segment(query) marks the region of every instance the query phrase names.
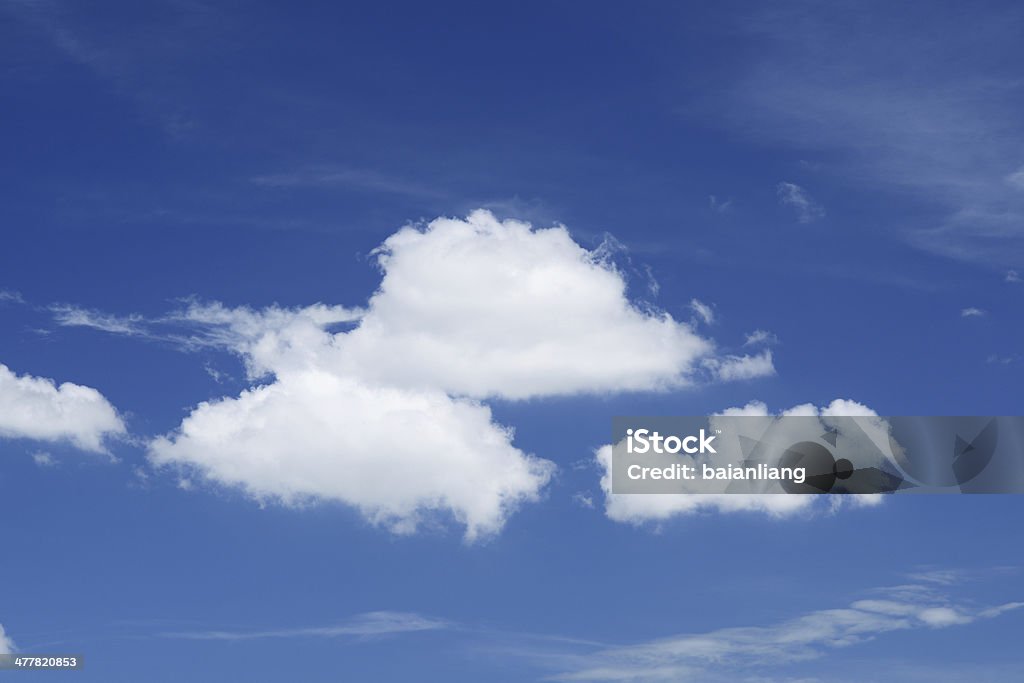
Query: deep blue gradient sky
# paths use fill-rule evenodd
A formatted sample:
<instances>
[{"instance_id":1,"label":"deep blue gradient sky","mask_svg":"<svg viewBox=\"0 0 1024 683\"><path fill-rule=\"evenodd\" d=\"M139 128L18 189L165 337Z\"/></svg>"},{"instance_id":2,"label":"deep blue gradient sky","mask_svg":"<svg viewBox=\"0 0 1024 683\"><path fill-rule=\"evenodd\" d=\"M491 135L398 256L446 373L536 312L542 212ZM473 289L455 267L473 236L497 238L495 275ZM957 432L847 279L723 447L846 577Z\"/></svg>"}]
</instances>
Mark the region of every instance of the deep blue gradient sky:
<instances>
[{"instance_id":1,"label":"deep blue gradient sky","mask_svg":"<svg viewBox=\"0 0 1024 683\"><path fill-rule=\"evenodd\" d=\"M1024 599L1019 497L916 497L780 520L758 513L706 513L638 527L608 519L592 456L617 414L703 414L761 399L773 410L847 397L884 414L1020 414L1024 369L1023 283L1024 181L1023 11L1013 3L784 3L649 4L597 3L250 3L245 7L202 1L72 3L0 1L0 188L0 290L21 295L0 300L0 362L17 372L96 387L123 414L131 436L110 446L117 461L60 444L0 439L0 623L23 652L83 652L87 669L62 676L81 681L410 681L527 681L577 670L576 654L732 627L771 627L817 610L842 607L924 571L956 570L957 581L934 582L958 604L990 606ZM405 224L481 209L545 227L562 222L581 246L594 249L610 234L625 246L616 256L634 295L688 321L693 297L714 306L716 321L701 332L736 352L756 328L775 334L775 376L663 393L490 402L497 423L515 426L517 448L556 462L560 470L539 502L524 505L496 538L468 545L454 527L397 537L337 503L300 508L259 505L235 491L199 486L182 491L174 474L149 467L144 442L175 429L198 402L236 394L249 384L238 358L218 350L184 352L170 344L57 323L51 307L60 303L120 316L160 317L186 296L238 306L364 305L381 281L370 251ZM747 666L735 674L829 681L1018 680L1020 611L951 628L894 630L807 661ZM310 633L381 610L443 621L443 628L375 637ZM213 632L278 634L259 638L167 637ZM796 185L807 206L783 202L782 183ZM38 452L49 452L56 465L36 465Z\"/></svg>"}]
</instances>

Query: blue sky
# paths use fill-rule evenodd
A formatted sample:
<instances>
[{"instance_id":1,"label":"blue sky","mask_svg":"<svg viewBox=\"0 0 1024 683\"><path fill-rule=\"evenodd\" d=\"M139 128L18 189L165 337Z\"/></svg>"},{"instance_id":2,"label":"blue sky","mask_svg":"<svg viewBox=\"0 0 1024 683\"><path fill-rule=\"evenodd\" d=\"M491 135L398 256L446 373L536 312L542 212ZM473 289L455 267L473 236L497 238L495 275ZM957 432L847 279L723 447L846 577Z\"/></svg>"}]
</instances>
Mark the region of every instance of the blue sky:
<instances>
[{"instance_id":1,"label":"blue sky","mask_svg":"<svg viewBox=\"0 0 1024 683\"><path fill-rule=\"evenodd\" d=\"M1014 637L1022 628L1020 500L1013 496L904 497L869 506L812 504L786 514L758 503L741 510L660 502L621 506L602 487L601 448L616 414L704 414L758 401L770 412L850 400L884 415L1019 414L1024 357L1024 163L1022 10L1011 3L811 3L684 5L567 4L229 4L195 1L81 4L6 0L0 4L0 75L4 87L0 269L0 515L6 550L0 557L0 651L84 653L88 663L76 680L496 680L1013 681L1024 667Z\"/></svg>"}]
</instances>

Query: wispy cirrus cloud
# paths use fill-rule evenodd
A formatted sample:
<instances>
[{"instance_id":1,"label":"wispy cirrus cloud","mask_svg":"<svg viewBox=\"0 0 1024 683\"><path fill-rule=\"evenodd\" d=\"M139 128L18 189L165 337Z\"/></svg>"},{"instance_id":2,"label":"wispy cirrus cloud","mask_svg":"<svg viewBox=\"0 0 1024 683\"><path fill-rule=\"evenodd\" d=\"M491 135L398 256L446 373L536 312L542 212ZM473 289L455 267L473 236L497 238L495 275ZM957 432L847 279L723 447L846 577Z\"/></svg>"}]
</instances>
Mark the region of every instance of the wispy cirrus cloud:
<instances>
[{"instance_id":1,"label":"wispy cirrus cloud","mask_svg":"<svg viewBox=\"0 0 1024 683\"><path fill-rule=\"evenodd\" d=\"M709 200L708 204L711 211L722 214L730 212L733 208L734 203L732 199L722 200L717 195L709 195Z\"/></svg>"},{"instance_id":2,"label":"wispy cirrus cloud","mask_svg":"<svg viewBox=\"0 0 1024 683\"><path fill-rule=\"evenodd\" d=\"M317 325L327 327L339 324L357 322L363 314L362 309L314 304L296 310L274 305L258 311L246 307L228 308L218 303L206 304L191 298L181 300L181 306L162 316L148 317L137 314L118 315L65 303L49 305L48 309L55 323L61 327L79 327L121 336L135 337L150 341L166 343L187 351L206 349L236 349L253 342L259 335L292 323L298 314Z\"/></svg>"},{"instance_id":3,"label":"wispy cirrus cloud","mask_svg":"<svg viewBox=\"0 0 1024 683\"><path fill-rule=\"evenodd\" d=\"M25 32L41 44L48 45L59 55L84 67L118 93L134 101L169 137L185 136L197 127L197 105L187 103L181 95L189 87L179 76L181 69L187 65L195 67L197 56L217 54L228 45L231 24L215 5L201 1L153 3L155 13L130 15L131 31L118 31L103 13L91 12L76 3L59 0L31 0L0 3L0 9L13 17Z\"/></svg>"},{"instance_id":4,"label":"wispy cirrus cloud","mask_svg":"<svg viewBox=\"0 0 1024 683\"><path fill-rule=\"evenodd\" d=\"M715 322L715 314L713 308L709 305L695 298L692 298L690 304L690 308L698 319L708 326Z\"/></svg>"},{"instance_id":5,"label":"wispy cirrus cloud","mask_svg":"<svg viewBox=\"0 0 1024 683\"><path fill-rule=\"evenodd\" d=\"M444 197L445 193L420 183L404 180L396 176L369 169L338 165L313 165L285 172L265 174L252 177L250 181L257 186L282 189L291 188L309 188L342 189L407 196L412 198L433 199Z\"/></svg>"},{"instance_id":6,"label":"wispy cirrus cloud","mask_svg":"<svg viewBox=\"0 0 1024 683\"><path fill-rule=\"evenodd\" d=\"M21 304L26 303L20 292L12 290L0 289L0 304L6 303Z\"/></svg>"},{"instance_id":7,"label":"wispy cirrus cloud","mask_svg":"<svg viewBox=\"0 0 1024 683\"><path fill-rule=\"evenodd\" d=\"M358 615L334 625L263 630L209 630L165 632L158 635L162 638L188 640L234 641L306 638L370 638L430 631L447 630L455 627L452 623L446 620L429 617L410 612L376 611Z\"/></svg>"},{"instance_id":8,"label":"wispy cirrus cloud","mask_svg":"<svg viewBox=\"0 0 1024 683\"><path fill-rule=\"evenodd\" d=\"M135 314L124 316L119 316L62 303L50 305L49 309L57 325L67 327L85 327L100 331L121 335L147 337L153 336L147 327L146 320L143 316Z\"/></svg>"},{"instance_id":9,"label":"wispy cirrus cloud","mask_svg":"<svg viewBox=\"0 0 1024 683\"><path fill-rule=\"evenodd\" d=\"M1024 86L1012 57L1024 18L1021 7L1011 4L974 14L968 31L957 7L923 3L896 6L873 3L829 8L804 1L760 5L736 20L739 27L757 47L756 58L736 69L732 82L708 100L708 110L718 124L761 144L786 147L803 156L817 154L820 182L831 181L878 198L897 198L917 204L920 218L888 224L886 215L879 219L884 228L923 250L1007 267L1024 259L1024 193L1021 189L1024 129L1019 113L1024 97ZM800 211L802 204L798 186L780 185L780 195ZM801 219L811 221L816 215L812 208Z\"/></svg>"},{"instance_id":10,"label":"wispy cirrus cloud","mask_svg":"<svg viewBox=\"0 0 1024 683\"><path fill-rule=\"evenodd\" d=\"M774 333L761 329L757 329L747 335L743 346L753 346L774 344L778 343L778 338Z\"/></svg>"},{"instance_id":11,"label":"wispy cirrus cloud","mask_svg":"<svg viewBox=\"0 0 1024 683\"><path fill-rule=\"evenodd\" d=\"M780 182L776 187L777 194L780 204L790 207L795 211L798 222L806 224L819 220L825 216L825 209L813 199L807 191L799 185L789 182Z\"/></svg>"},{"instance_id":12,"label":"wispy cirrus cloud","mask_svg":"<svg viewBox=\"0 0 1024 683\"><path fill-rule=\"evenodd\" d=\"M1022 609L1024 602L1015 601L980 607L972 601L956 597L950 592L957 582L924 581L871 590L844 606L824 608L762 626L737 626L670 636L634 645L601 649L587 653L566 654L562 664L565 669L550 676L551 681L621 681L642 682L692 680L711 682L745 680L749 676L780 675L782 680L843 680L831 674L835 667L820 668L816 663L840 650L862 648L878 638L899 632L936 630L965 626Z\"/></svg>"}]
</instances>

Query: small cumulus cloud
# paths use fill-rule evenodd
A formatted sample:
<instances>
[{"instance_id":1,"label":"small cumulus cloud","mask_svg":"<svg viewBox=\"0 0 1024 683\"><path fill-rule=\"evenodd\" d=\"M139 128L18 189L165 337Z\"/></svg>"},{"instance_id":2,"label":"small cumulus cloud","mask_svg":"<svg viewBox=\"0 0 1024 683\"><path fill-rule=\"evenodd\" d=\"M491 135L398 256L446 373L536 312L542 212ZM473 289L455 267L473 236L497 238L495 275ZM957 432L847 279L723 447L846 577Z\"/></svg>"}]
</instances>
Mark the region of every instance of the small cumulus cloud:
<instances>
[{"instance_id":1,"label":"small cumulus cloud","mask_svg":"<svg viewBox=\"0 0 1024 683\"><path fill-rule=\"evenodd\" d=\"M1017 283L1021 282L1021 278L1017 270L1010 269L1006 272L1005 277L1005 282L1010 283Z\"/></svg>"},{"instance_id":2,"label":"small cumulus cloud","mask_svg":"<svg viewBox=\"0 0 1024 683\"><path fill-rule=\"evenodd\" d=\"M961 310L960 314L962 318L980 317L984 317L987 313L982 309L974 307L969 307Z\"/></svg>"},{"instance_id":3,"label":"small cumulus cloud","mask_svg":"<svg viewBox=\"0 0 1024 683\"><path fill-rule=\"evenodd\" d=\"M738 381L773 376L776 372L773 361L773 356L770 350L766 349L757 354L729 355L709 358L705 361L705 365L712 373L716 377L722 381Z\"/></svg>"},{"instance_id":4,"label":"small cumulus cloud","mask_svg":"<svg viewBox=\"0 0 1024 683\"><path fill-rule=\"evenodd\" d=\"M572 497L573 502L582 507L589 509L593 509L595 505L593 497L588 490L588 492L578 492Z\"/></svg>"},{"instance_id":5,"label":"small cumulus cloud","mask_svg":"<svg viewBox=\"0 0 1024 683\"><path fill-rule=\"evenodd\" d=\"M66 441L82 450L106 453L105 441L109 438L126 435L126 427L118 412L100 392L93 388L68 382L58 385L51 379L26 375L17 375L5 365L0 364L0 438L16 438L50 442Z\"/></svg>"},{"instance_id":6,"label":"small cumulus cloud","mask_svg":"<svg viewBox=\"0 0 1024 683\"><path fill-rule=\"evenodd\" d=\"M57 465L57 461L49 452L39 451L32 454L33 463L40 467L53 467Z\"/></svg>"}]
</instances>

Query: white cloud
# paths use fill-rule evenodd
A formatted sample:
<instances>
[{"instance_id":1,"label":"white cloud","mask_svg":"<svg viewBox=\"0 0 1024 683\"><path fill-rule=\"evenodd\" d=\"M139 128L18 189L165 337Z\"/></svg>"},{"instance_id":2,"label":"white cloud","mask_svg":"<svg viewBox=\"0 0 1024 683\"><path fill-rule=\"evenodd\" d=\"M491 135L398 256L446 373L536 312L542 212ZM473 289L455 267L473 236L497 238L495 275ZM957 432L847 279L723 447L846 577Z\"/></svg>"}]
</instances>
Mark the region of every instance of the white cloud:
<instances>
[{"instance_id":1,"label":"white cloud","mask_svg":"<svg viewBox=\"0 0 1024 683\"><path fill-rule=\"evenodd\" d=\"M406 612L378 611L358 615L342 623L329 626L253 631L201 631L175 632L160 634L166 638L192 640L238 641L250 640L305 638L340 638L344 637L363 638L441 630L451 628L452 624L447 621Z\"/></svg>"},{"instance_id":2,"label":"white cloud","mask_svg":"<svg viewBox=\"0 0 1024 683\"><path fill-rule=\"evenodd\" d=\"M1019 43L1017 7L979 12L972 31L961 31L962 15L955 9L926 3L873 13L876 21L852 22L824 5L759 3L749 11L734 15L738 28L761 46L755 56L738 67L708 99L707 120L761 144L784 146L794 156L822 159L829 173L819 181L842 181L844 189L860 191L863 202L888 207L879 196L897 197L924 208L914 216L896 216L887 208L875 218L888 234L905 236L915 247L956 257L1012 267L1024 259L1024 193L1015 182L1021 164L1019 82L1013 61L1002 58ZM948 38L942 47L934 40L937 34Z\"/></svg>"},{"instance_id":3,"label":"white cloud","mask_svg":"<svg viewBox=\"0 0 1024 683\"><path fill-rule=\"evenodd\" d=\"M261 310L191 302L182 310L153 321L64 307L54 310L59 322L177 344L184 349L220 347L243 358L249 378L266 384L196 407L175 432L152 441L148 453L153 464L195 469L184 476L241 489L255 499L297 505L316 501L344 503L359 510L367 520L403 534L448 515L464 526L469 541L498 532L518 505L538 498L555 465L516 449L511 430L494 422L484 398L525 399L546 396L669 389L703 381L745 379L774 373L770 351L754 356L716 356L714 344L668 314L635 305L627 298L625 278L609 258L610 242L591 252L576 244L563 226L537 230L522 221L500 221L487 211L475 211L465 220L444 218L396 232L375 252L383 279L364 309L319 304L293 310L274 306Z\"/></svg>"},{"instance_id":4,"label":"white cloud","mask_svg":"<svg viewBox=\"0 0 1024 683\"><path fill-rule=\"evenodd\" d=\"M52 467L57 465L57 461L49 452L40 451L32 454L33 463L40 467Z\"/></svg>"},{"instance_id":5,"label":"white cloud","mask_svg":"<svg viewBox=\"0 0 1024 683\"><path fill-rule=\"evenodd\" d=\"M917 613L917 617L924 623L933 628L943 628L948 626L964 624L970 623L973 619L972 615L965 614L954 608L944 607L933 607L922 610Z\"/></svg>"},{"instance_id":6,"label":"white cloud","mask_svg":"<svg viewBox=\"0 0 1024 683\"><path fill-rule=\"evenodd\" d=\"M87 327L111 333L134 336L147 336L144 326L145 319L139 315L135 315L120 317L86 309L79 308L68 304L53 304L49 309L58 325L70 327Z\"/></svg>"},{"instance_id":7,"label":"white cloud","mask_svg":"<svg viewBox=\"0 0 1024 683\"><path fill-rule=\"evenodd\" d=\"M723 381L730 381L745 380L775 375L772 352L766 349L755 355L728 355L720 357L714 357L706 359L705 364L713 373L716 377Z\"/></svg>"},{"instance_id":8,"label":"white cloud","mask_svg":"<svg viewBox=\"0 0 1024 683\"><path fill-rule=\"evenodd\" d=\"M0 624L0 654L9 654L15 652L15 645L14 643L7 634L2 624Z\"/></svg>"},{"instance_id":9,"label":"white cloud","mask_svg":"<svg viewBox=\"0 0 1024 683\"><path fill-rule=\"evenodd\" d=\"M861 645L885 634L900 631L944 628L969 624L1020 608L1024 604L1015 602L988 608L978 608L969 603L957 604L948 596L924 586L900 586L874 591L880 598L853 601L849 606L812 611L770 626L729 627L705 632L675 635L635 645L598 650L589 654L566 657L565 663L572 666L551 679L565 681L636 681L688 680L717 681L746 680L744 672L755 672L761 676L773 667L818 659L837 649Z\"/></svg>"},{"instance_id":10,"label":"white cloud","mask_svg":"<svg viewBox=\"0 0 1024 683\"><path fill-rule=\"evenodd\" d=\"M19 438L51 442L68 441L80 449L97 452L105 452L104 441L107 437L123 435L126 431L123 421L114 408L96 389L67 382L57 386L53 380L25 375L19 376L0 363L0 437Z\"/></svg>"},{"instance_id":11,"label":"white cloud","mask_svg":"<svg viewBox=\"0 0 1024 683\"><path fill-rule=\"evenodd\" d=\"M582 492L582 491L574 494L572 498L573 502L587 509L593 509L595 505L592 495L588 492Z\"/></svg>"},{"instance_id":12,"label":"white cloud","mask_svg":"<svg viewBox=\"0 0 1024 683\"><path fill-rule=\"evenodd\" d=\"M369 380L406 386L439 388L458 395L520 399L548 395L664 389L690 384L701 359L713 353L713 343L696 335L690 327L666 314L642 311L627 300L625 279L596 255L575 243L565 228L532 229L529 224L513 221L500 222L487 211L476 211L467 220L437 219L424 230L405 228L386 240L377 253L384 276L358 328L338 341L339 363Z\"/></svg>"},{"instance_id":13,"label":"white cloud","mask_svg":"<svg viewBox=\"0 0 1024 683\"><path fill-rule=\"evenodd\" d=\"M466 529L467 541L498 532L517 505L536 499L553 472L554 464L525 454L511 445L512 432L492 422L489 408L469 400L454 399L438 391L412 390L370 385L317 366L313 358L309 368L278 366L274 383L242 392L238 397L200 404L173 435L156 439L150 446L150 459L157 465L175 464L195 466L206 480L239 487L255 498L293 504L316 501L339 501L357 508L366 518L397 533L412 533L435 512L450 512ZM324 348L329 344L329 335L320 332ZM289 358L288 364L299 365L300 358Z\"/></svg>"},{"instance_id":14,"label":"white cloud","mask_svg":"<svg viewBox=\"0 0 1024 683\"><path fill-rule=\"evenodd\" d=\"M1017 283L1021 282L1021 278L1017 270L1011 270L1006 271L1005 280L1008 283Z\"/></svg>"},{"instance_id":15,"label":"white cloud","mask_svg":"<svg viewBox=\"0 0 1024 683\"><path fill-rule=\"evenodd\" d=\"M21 304L25 303L24 299L19 292L11 290L0 289L0 303L8 303Z\"/></svg>"},{"instance_id":16,"label":"white cloud","mask_svg":"<svg viewBox=\"0 0 1024 683\"><path fill-rule=\"evenodd\" d=\"M690 308L705 324L710 325L714 323L715 317L713 309L708 305L695 298L693 298L690 303Z\"/></svg>"},{"instance_id":17,"label":"white cloud","mask_svg":"<svg viewBox=\"0 0 1024 683\"><path fill-rule=\"evenodd\" d=\"M969 578L970 574L962 570L948 569L926 569L908 574L908 578L916 582L935 584L945 586L953 585L964 581Z\"/></svg>"},{"instance_id":18,"label":"white cloud","mask_svg":"<svg viewBox=\"0 0 1024 683\"><path fill-rule=\"evenodd\" d=\"M774 333L761 329L757 329L747 335L743 346L748 346L765 345L778 343L778 338Z\"/></svg>"},{"instance_id":19,"label":"white cloud","mask_svg":"<svg viewBox=\"0 0 1024 683\"><path fill-rule=\"evenodd\" d=\"M601 487L605 497L605 513L612 520L637 525L664 522L676 517L707 511L724 513L737 512L760 512L776 518L788 517L814 509L819 501L817 496L773 494L617 494L612 492L612 445L605 445L595 450L595 459L602 470ZM839 416L876 416L876 412L856 401L837 399L827 406L819 408L811 404L798 405L782 412L784 416L796 415L817 416L823 419ZM771 417L766 404L755 401L744 406L726 409L719 414L727 416ZM881 496L847 495L840 497L831 497L832 511L844 504L871 506L881 503ZM818 434L826 428L824 424Z\"/></svg>"},{"instance_id":20,"label":"white cloud","mask_svg":"<svg viewBox=\"0 0 1024 683\"><path fill-rule=\"evenodd\" d=\"M961 317L982 317L986 315L986 313L984 310L974 307L969 307L961 310Z\"/></svg>"},{"instance_id":21,"label":"white cloud","mask_svg":"<svg viewBox=\"0 0 1024 683\"><path fill-rule=\"evenodd\" d=\"M195 300L188 300L185 308L156 319L149 319L138 314L115 315L68 304L53 304L49 309L56 323L63 327L83 327L108 333L167 343L189 351L213 348L224 348L242 350L265 334L294 322L296 311L273 305L259 312L246 307L228 308L218 303L200 305ZM354 309L317 303L301 309L302 317L321 327L357 321L363 313L360 309ZM254 372L259 375L268 372L265 368Z\"/></svg>"},{"instance_id":22,"label":"white cloud","mask_svg":"<svg viewBox=\"0 0 1024 683\"><path fill-rule=\"evenodd\" d=\"M490 212L479 210L465 220L441 218L422 228L406 227L390 237L374 252L384 277L365 310L317 304L317 326L359 321L356 329L335 336L323 361L335 370L374 383L411 388L440 389L454 395L483 398L525 399L545 396L671 389L710 379L727 379L731 374L707 375L708 359L716 368L715 343L666 313L636 306L627 298L625 277L610 263L607 244L591 252L576 244L563 226L537 230L522 221L498 221ZM150 322L135 316L113 316L68 306L54 307L57 322L173 342L188 348L219 346L244 350L255 374L267 374L274 360L273 335L253 347L268 326L290 324L293 310L272 307L263 311L193 303L184 311ZM713 309L693 300L702 319L713 320ZM184 335L175 326L198 326L199 331ZM312 317L314 308L308 307L303 316ZM717 359L728 365L735 359Z\"/></svg>"},{"instance_id":23,"label":"white cloud","mask_svg":"<svg viewBox=\"0 0 1024 683\"><path fill-rule=\"evenodd\" d=\"M780 182L776 188L779 201L782 205L791 206L796 212L799 223L810 223L825 217L825 211L801 186L788 182Z\"/></svg>"}]
</instances>

